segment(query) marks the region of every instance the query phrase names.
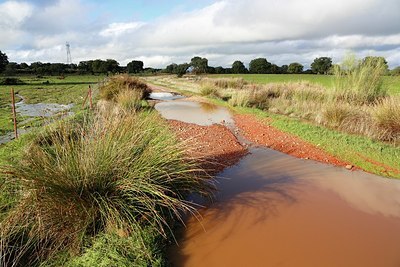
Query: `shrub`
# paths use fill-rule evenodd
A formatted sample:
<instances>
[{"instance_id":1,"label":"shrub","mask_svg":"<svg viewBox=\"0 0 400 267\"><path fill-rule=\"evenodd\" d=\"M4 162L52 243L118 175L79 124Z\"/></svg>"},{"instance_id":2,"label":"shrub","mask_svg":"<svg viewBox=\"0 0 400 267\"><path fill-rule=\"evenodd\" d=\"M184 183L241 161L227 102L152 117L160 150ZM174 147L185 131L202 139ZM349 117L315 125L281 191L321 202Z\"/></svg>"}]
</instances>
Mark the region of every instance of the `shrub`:
<instances>
[{"instance_id":1,"label":"shrub","mask_svg":"<svg viewBox=\"0 0 400 267\"><path fill-rule=\"evenodd\" d=\"M132 116L123 116L95 117L82 124L73 123L61 126L31 145L21 162L11 164L4 169L8 176L7 181L17 187L19 203L9 210L0 224L1 242L0 246L1 264L6 265L11 264L31 265L43 259L50 258L57 252L62 250L77 252L87 236L94 236L102 232L112 232L117 231L127 235L140 231L143 225L153 227L164 237L168 231L170 221L181 216L182 212L194 212L193 205L185 201L185 197L192 192L207 195L210 189L209 178L198 169L196 161L188 157L184 150L183 145L178 143L156 114L139 114Z\"/></svg>"},{"instance_id":2,"label":"shrub","mask_svg":"<svg viewBox=\"0 0 400 267\"><path fill-rule=\"evenodd\" d=\"M268 96L269 94L268 90L263 90L265 89L257 90L258 89L254 90L250 93L250 97L248 105L251 107L257 108L262 110L266 110L268 109L270 105L269 102L270 102Z\"/></svg>"},{"instance_id":3,"label":"shrub","mask_svg":"<svg viewBox=\"0 0 400 267\"><path fill-rule=\"evenodd\" d=\"M25 84L25 82L18 78L14 78L8 77L6 78L4 78L0 83L0 85L21 85Z\"/></svg>"},{"instance_id":4,"label":"shrub","mask_svg":"<svg viewBox=\"0 0 400 267\"><path fill-rule=\"evenodd\" d=\"M109 81L104 85L100 87L100 98L106 100L115 100L118 94L123 91L130 90L134 91L138 91L142 93L142 99L147 98L151 92L151 90L146 83L142 82L139 78L133 77L126 75L120 75L118 76L111 77Z\"/></svg>"}]
</instances>

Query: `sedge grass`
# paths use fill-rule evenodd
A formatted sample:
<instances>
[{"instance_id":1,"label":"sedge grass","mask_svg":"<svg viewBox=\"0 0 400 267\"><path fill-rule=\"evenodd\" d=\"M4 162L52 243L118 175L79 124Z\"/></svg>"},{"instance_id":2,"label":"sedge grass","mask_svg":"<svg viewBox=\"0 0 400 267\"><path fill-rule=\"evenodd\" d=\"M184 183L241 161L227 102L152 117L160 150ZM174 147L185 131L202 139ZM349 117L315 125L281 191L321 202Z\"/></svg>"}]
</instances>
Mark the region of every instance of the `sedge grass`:
<instances>
[{"instance_id":1,"label":"sedge grass","mask_svg":"<svg viewBox=\"0 0 400 267\"><path fill-rule=\"evenodd\" d=\"M12 163L2 169L7 176L7 183L15 186L18 203L7 212L0 224L0 262L2 266L16 265L32 265L51 257L60 251L78 252L87 236L95 236L99 233L118 232L128 236L146 226L152 227L158 231L160 235L166 236L169 230L170 221L181 218L182 212L194 212L196 207L184 200L188 193L208 195L210 191L210 180L197 166L197 160L189 158L182 144L178 143L156 114L148 114L138 113L130 116L111 113L107 116L95 116L82 124L77 123L61 124L31 144L20 162Z\"/></svg>"}]
</instances>

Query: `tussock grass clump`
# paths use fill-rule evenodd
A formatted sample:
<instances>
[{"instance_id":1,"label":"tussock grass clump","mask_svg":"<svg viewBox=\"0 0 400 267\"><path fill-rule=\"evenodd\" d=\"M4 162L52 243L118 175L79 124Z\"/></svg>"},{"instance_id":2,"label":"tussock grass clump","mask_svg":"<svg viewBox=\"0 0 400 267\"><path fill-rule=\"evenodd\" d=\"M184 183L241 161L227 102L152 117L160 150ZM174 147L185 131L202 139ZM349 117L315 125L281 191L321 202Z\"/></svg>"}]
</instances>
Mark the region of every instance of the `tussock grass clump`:
<instances>
[{"instance_id":1,"label":"tussock grass clump","mask_svg":"<svg viewBox=\"0 0 400 267\"><path fill-rule=\"evenodd\" d=\"M383 75L385 74L386 70L385 64L383 60L366 60L362 62L353 56L347 56L341 65L334 66L334 76L335 74L334 84L333 97L339 100L344 100L350 103L361 104L365 104L372 103L381 98L387 95L387 90L383 85Z\"/></svg>"},{"instance_id":2,"label":"tussock grass clump","mask_svg":"<svg viewBox=\"0 0 400 267\"><path fill-rule=\"evenodd\" d=\"M380 132L380 139L391 141L400 141L400 97L389 97L382 100L375 105L372 112L372 116L375 123L377 127Z\"/></svg>"},{"instance_id":3,"label":"tussock grass clump","mask_svg":"<svg viewBox=\"0 0 400 267\"><path fill-rule=\"evenodd\" d=\"M210 96L219 98L220 96L219 90L215 86L208 84L203 84L200 89L200 95L205 96Z\"/></svg>"},{"instance_id":4,"label":"tussock grass clump","mask_svg":"<svg viewBox=\"0 0 400 267\"><path fill-rule=\"evenodd\" d=\"M130 112L139 110L142 107L143 91L135 90L123 90L117 95L116 100L116 101L122 109L126 112Z\"/></svg>"},{"instance_id":5,"label":"tussock grass clump","mask_svg":"<svg viewBox=\"0 0 400 267\"><path fill-rule=\"evenodd\" d=\"M322 112L322 117L320 123L326 125L333 127L340 127L344 121L353 115L352 109L351 106L347 105L342 105L339 103L333 103L331 104L326 104Z\"/></svg>"},{"instance_id":6,"label":"tussock grass clump","mask_svg":"<svg viewBox=\"0 0 400 267\"><path fill-rule=\"evenodd\" d=\"M238 91L233 94L232 95L228 102L229 104L233 106L246 107L249 105L250 97L250 95L248 91L244 90L239 90L241 91Z\"/></svg>"},{"instance_id":7,"label":"tussock grass clump","mask_svg":"<svg viewBox=\"0 0 400 267\"><path fill-rule=\"evenodd\" d=\"M170 221L180 217L183 212L194 212L193 205L185 201L185 195L194 192L207 196L211 189L207 175L200 171L195 160L188 157L182 145L178 143L156 114L139 114L129 116L111 115L107 117L97 116L81 124L68 124L58 128L31 145L22 160L5 168L8 183L15 184L18 202L5 216L0 224L0 260L2 265L31 265L49 257L62 250L77 253L86 237L103 233L117 232L128 237L131 233L140 231L143 226L153 227L162 235L167 236Z\"/></svg>"},{"instance_id":8,"label":"tussock grass clump","mask_svg":"<svg viewBox=\"0 0 400 267\"><path fill-rule=\"evenodd\" d=\"M146 83L142 82L139 78L133 77L126 75L119 75L110 78L108 82L100 88L100 98L106 100L114 100L117 98L118 94L124 91L136 91L142 94L142 99L147 98L151 92L151 90Z\"/></svg>"},{"instance_id":9,"label":"tussock grass clump","mask_svg":"<svg viewBox=\"0 0 400 267\"><path fill-rule=\"evenodd\" d=\"M219 88L226 89L230 88L235 89L243 89L243 87L248 83L242 78L221 78L217 79L214 79L212 80L214 85Z\"/></svg>"}]
</instances>

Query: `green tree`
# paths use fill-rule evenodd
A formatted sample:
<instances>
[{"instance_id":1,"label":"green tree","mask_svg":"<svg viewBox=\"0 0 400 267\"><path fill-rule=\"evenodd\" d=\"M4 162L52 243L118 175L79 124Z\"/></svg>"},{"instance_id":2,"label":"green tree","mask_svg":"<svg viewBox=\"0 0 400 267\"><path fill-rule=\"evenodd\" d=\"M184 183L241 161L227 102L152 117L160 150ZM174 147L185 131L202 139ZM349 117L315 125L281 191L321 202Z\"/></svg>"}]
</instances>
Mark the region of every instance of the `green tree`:
<instances>
[{"instance_id":1,"label":"green tree","mask_svg":"<svg viewBox=\"0 0 400 267\"><path fill-rule=\"evenodd\" d=\"M130 62L127 65L128 74L129 73L139 73L143 71L143 67L144 65L142 61L134 60Z\"/></svg>"},{"instance_id":2,"label":"green tree","mask_svg":"<svg viewBox=\"0 0 400 267\"><path fill-rule=\"evenodd\" d=\"M232 73L239 74L244 74L248 72L248 71L244 64L242 63L244 62L239 61L235 61L232 65Z\"/></svg>"},{"instance_id":3,"label":"green tree","mask_svg":"<svg viewBox=\"0 0 400 267\"><path fill-rule=\"evenodd\" d=\"M268 62L266 58L258 58L252 60L249 65L249 72L251 73L258 74L262 74L271 73L271 68L272 64Z\"/></svg>"},{"instance_id":4,"label":"green tree","mask_svg":"<svg viewBox=\"0 0 400 267\"><path fill-rule=\"evenodd\" d=\"M188 69L191 65L186 63L181 64L177 65L177 66L174 73L177 74L178 77L182 77L186 73Z\"/></svg>"},{"instance_id":5,"label":"green tree","mask_svg":"<svg viewBox=\"0 0 400 267\"><path fill-rule=\"evenodd\" d=\"M0 72L3 72L5 69L8 63L9 63L7 55L4 52L3 54L0 50Z\"/></svg>"},{"instance_id":6,"label":"green tree","mask_svg":"<svg viewBox=\"0 0 400 267\"><path fill-rule=\"evenodd\" d=\"M289 64L288 69L288 73L294 74L298 74L303 72L303 71L304 66L299 63L296 62Z\"/></svg>"},{"instance_id":7,"label":"green tree","mask_svg":"<svg viewBox=\"0 0 400 267\"><path fill-rule=\"evenodd\" d=\"M288 65L282 65L279 69L280 73L283 74L287 74L288 72Z\"/></svg>"},{"instance_id":8,"label":"green tree","mask_svg":"<svg viewBox=\"0 0 400 267\"><path fill-rule=\"evenodd\" d=\"M219 66L215 68L215 73L218 74L225 74L225 69L221 66Z\"/></svg>"},{"instance_id":9,"label":"green tree","mask_svg":"<svg viewBox=\"0 0 400 267\"><path fill-rule=\"evenodd\" d=\"M208 59L204 58L203 58L196 56L191 59L190 67L191 65L193 67L193 71L196 75L197 74L207 73L208 67Z\"/></svg>"},{"instance_id":10,"label":"green tree","mask_svg":"<svg viewBox=\"0 0 400 267\"><path fill-rule=\"evenodd\" d=\"M313 73L320 74L328 74L328 73L332 66L332 59L329 57L318 57L320 58L315 58L312 64L311 65L311 69Z\"/></svg>"}]
</instances>

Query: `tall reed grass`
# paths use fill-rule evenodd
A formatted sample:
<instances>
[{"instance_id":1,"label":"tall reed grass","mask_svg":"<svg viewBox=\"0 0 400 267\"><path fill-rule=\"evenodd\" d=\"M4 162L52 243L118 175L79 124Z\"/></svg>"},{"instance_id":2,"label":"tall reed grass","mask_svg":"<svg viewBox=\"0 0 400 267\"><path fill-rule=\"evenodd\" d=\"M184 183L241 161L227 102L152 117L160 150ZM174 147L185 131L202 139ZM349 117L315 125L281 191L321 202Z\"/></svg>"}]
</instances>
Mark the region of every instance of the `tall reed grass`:
<instances>
[{"instance_id":1,"label":"tall reed grass","mask_svg":"<svg viewBox=\"0 0 400 267\"><path fill-rule=\"evenodd\" d=\"M333 71L335 76L334 83L333 98L346 101L350 103L363 104L372 103L381 98L387 95L387 89L383 85L383 75L385 74L386 70L385 64L383 60L366 60L363 62L352 55L348 55L343 61L342 65L335 65Z\"/></svg>"}]
</instances>

